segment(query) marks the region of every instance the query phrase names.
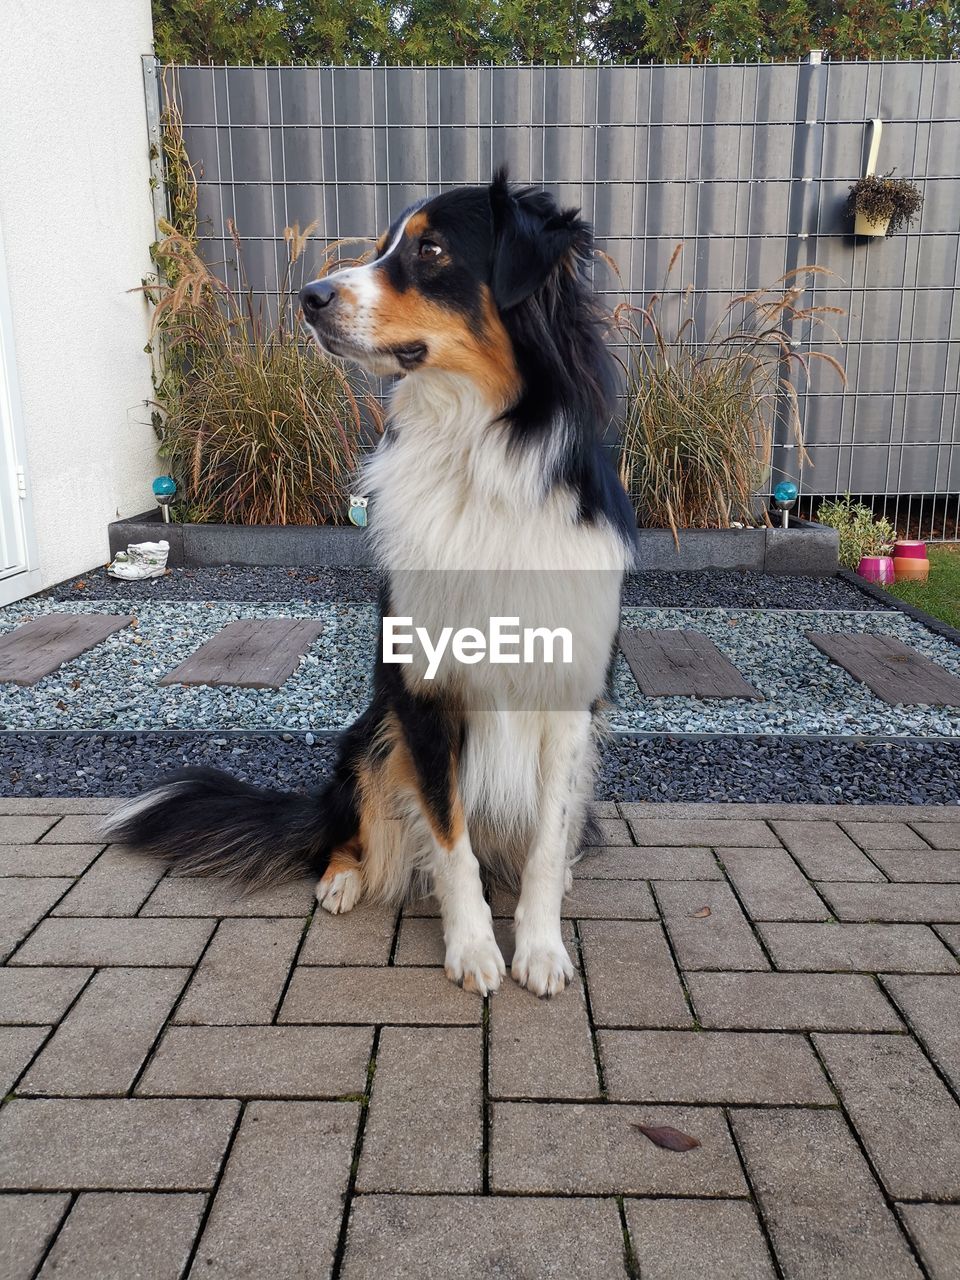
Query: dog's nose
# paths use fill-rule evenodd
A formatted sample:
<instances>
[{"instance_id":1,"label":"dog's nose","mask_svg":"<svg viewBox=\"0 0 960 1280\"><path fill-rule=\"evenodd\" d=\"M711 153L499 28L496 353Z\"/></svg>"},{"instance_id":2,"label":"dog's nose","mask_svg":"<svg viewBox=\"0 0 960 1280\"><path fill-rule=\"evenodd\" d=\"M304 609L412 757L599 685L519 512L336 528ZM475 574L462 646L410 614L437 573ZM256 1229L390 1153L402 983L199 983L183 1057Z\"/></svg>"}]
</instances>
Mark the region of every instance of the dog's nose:
<instances>
[{"instance_id":1,"label":"dog's nose","mask_svg":"<svg viewBox=\"0 0 960 1280\"><path fill-rule=\"evenodd\" d=\"M299 298L304 314L308 322L314 322L321 312L332 304L336 296L336 289L328 280L320 279L309 284L300 291Z\"/></svg>"}]
</instances>

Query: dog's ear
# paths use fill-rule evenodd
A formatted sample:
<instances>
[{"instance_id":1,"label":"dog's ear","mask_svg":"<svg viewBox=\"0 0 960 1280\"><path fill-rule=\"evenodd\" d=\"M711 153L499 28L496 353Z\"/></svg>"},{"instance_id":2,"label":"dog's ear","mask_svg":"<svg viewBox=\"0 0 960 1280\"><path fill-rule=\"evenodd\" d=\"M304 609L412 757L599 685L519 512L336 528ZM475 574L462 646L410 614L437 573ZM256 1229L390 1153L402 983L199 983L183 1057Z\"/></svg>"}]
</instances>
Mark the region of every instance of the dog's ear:
<instances>
[{"instance_id":1,"label":"dog's ear","mask_svg":"<svg viewBox=\"0 0 960 1280\"><path fill-rule=\"evenodd\" d=\"M496 173L489 189L494 231L494 244L490 283L495 302L501 311L509 310L538 291L567 254L583 247L584 239L589 242L589 230L579 218L576 210L560 211L548 193L534 189L511 190L505 169L501 168Z\"/></svg>"}]
</instances>

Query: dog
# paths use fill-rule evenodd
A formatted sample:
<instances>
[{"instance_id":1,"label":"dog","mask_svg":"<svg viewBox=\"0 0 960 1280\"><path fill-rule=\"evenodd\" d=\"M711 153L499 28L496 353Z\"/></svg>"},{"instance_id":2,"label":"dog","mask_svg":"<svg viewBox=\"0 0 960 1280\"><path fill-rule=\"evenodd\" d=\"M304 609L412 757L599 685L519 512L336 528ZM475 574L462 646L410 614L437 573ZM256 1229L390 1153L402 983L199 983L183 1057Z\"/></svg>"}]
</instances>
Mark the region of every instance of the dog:
<instances>
[{"instance_id":1,"label":"dog","mask_svg":"<svg viewBox=\"0 0 960 1280\"><path fill-rule=\"evenodd\" d=\"M512 186L501 169L489 185L447 191L406 209L377 243L375 257L307 284L299 296L307 328L323 350L381 376L397 375L383 436L364 471L376 558L383 573L382 616L434 621L519 612L537 621L575 620L578 650L574 663L500 664L444 660L430 679L423 659L376 660L371 705L342 736L333 775L320 791L304 797L255 788L213 770L190 771L123 806L110 821L110 838L166 860L186 873L224 876L253 890L311 873L320 905L332 913L348 912L361 898L397 902L423 880L440 901L447 976L482 996L497 989L506 973L481 879L481 867L519 888L511 976L540 997L559 993L574 974L561 934L561 905L583 838L616 643L622 580L632 561L637 520L601 439L616 406L617 369L605 342L607 319L587 281L594 245L590 225L541 188Z\"/></svg>"}]
</instances>

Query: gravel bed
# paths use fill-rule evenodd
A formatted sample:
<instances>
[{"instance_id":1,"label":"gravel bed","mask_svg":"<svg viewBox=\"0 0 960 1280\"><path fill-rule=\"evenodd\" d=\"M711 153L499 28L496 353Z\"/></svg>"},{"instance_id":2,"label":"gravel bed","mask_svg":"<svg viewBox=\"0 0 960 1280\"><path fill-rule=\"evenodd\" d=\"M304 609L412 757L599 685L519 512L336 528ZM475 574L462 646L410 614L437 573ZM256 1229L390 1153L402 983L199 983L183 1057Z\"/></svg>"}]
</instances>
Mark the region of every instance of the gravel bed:
<instances>
[{"instance_id":1,"label":"gravel bed","mask_svg":"<svg viewBox=\"0 0 960 1280\"><path fill-rule=\"evenodd\" d=\"M116 600L63 602L41 597L0 610L0 633L32 617L52 612L133 612L138 625L123 629L29 688L0 684L0 730L268 730L311 731L345 728L366 706L377 630L376 606L354 602L153 602L134 605ZM752 609L665 610L625 608L624 624L640 628L695 628L709 637L763 696L763 701L642 697L622 656L615 667L616 706L609 717L612 730L641 733L758 735L770 733L863 736L960 736L960 708L887 705L821 653L804 637L807 630L874 632L898 637L960 676L960 647L897 611L819 612ZM231 620L278 617L320 618L325 629L292 675L279 690L197 686L160 686L158 680Z\"/></svg>"},{"instance_id":2,"label":"gravel bed","mask_svg":"<svg viewBox=\"0 0 960 1280\"><path fill-rule=\"evenodd\" d=\"M171 569L163 577L132 582L111 578L102 566L48 589L42 595L54 600L114 600L120 602L183 601L376 601L380 575L372 569L252 567L225 567Z\"/></svg>"},{"instance_id":3,"label":"gravel bed","mask_svg":"<svg viewBox=\"0 0 960 1280\"><path fill-rule=\"evenodd\" d=\"M602 749L596 795L598 800L835 803L960 803L960 742L880 742L754 738L679 739L665 736L636 741L622 736L611 740ZM236 734L223 738L185 733L122 733L70 734L17 733L0 735L0 794L7 796L122 796L135 794L180 767L203 765L220 767L248 781L289 790L308 790L320 784L332 766L335 743L332 737L319 737L308 747L304 735Z\"/></svg>"},{"instance_id":4,"label":"gravel bed","mask_svg":"<svg viewBox=\"0 0 960 1280\"><path fill-rule=\"evenodd\" d=\"M378 574L371 569L320 569L250 568L226 566L217 568L173 569L162 578L128 583L109 578L102 567L52 588L43 594L54 600L71 601L79 599L145 602L164 600L245 601L376 601ZM707 572L654 572L632 575L625 585L624 605L668 608L682 606L701 608L716 607L883 611L889 607L840 578L778 577L749 572L712 570Z\"/></svg>"}]
</instances>

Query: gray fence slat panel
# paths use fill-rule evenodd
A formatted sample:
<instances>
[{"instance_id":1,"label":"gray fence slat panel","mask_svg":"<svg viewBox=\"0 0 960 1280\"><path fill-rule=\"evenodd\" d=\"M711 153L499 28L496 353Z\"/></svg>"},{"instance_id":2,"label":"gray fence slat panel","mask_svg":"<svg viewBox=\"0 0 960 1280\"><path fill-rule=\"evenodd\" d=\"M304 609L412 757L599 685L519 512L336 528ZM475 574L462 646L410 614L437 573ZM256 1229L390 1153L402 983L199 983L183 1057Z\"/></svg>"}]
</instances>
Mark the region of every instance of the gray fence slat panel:
<instances>
[{"instance_id":1,"label":"gray fence slat panel","mask_svg":"<svg viewBox=\"0 0 960 1280\"><path fill-rule=\"evenodd\" d=\"M801 468L803 493L952 494L944 529L960 517L960 329L953 296L960 279L960 150L952 142L960 116L960 65L946 62L828 63L821 65L398 67L180 67L178 79L191 156L203 169L199 206L211 262L224 261L224 220L237 220L253 287L272 290L282 258L281 223L319 220L318 239L375 235L409 203L443 187L488 180L494 165L508 159L516 180L543 182L595 220L599 244L617 258L627 295L640 302L660 288L675 244L687 242L671 284L701 291L697 321L708 325L732 295L771 283L790 265L817 262L838 274L814 281L804 301L842 306L848 314L835 318L850 378L845 393L822 367L800 405L814 465ZM869 140L868 119L878 112L885 120L880 166L920 182L926 200L919 226L881 242L854 240L840 212L850 183L861 173ZM612 305L619 298L617 282L598 269L595 282ZM778 465L796 467L796 452L778 450Z\"/></svg>"}]
</instances>

